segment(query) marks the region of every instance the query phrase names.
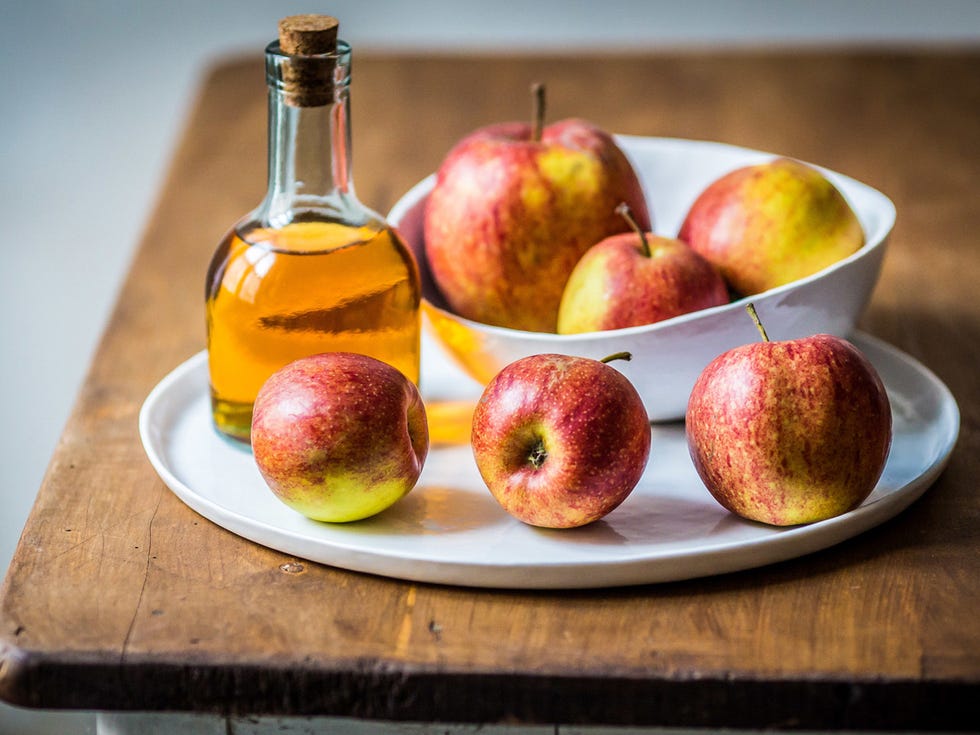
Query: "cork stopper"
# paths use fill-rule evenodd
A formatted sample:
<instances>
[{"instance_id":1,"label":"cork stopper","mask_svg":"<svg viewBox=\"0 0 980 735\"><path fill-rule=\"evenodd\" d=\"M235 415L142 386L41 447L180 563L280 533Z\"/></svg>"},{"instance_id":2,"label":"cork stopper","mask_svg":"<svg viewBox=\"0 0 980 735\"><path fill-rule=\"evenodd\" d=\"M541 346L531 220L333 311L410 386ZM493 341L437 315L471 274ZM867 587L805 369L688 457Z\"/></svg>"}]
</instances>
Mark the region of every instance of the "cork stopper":
<instances>
[{"instance_id":1,"label":"cork stopper","mask_svg":"<svg viewBox=\"0 0 980 735\"><path fill-rule=\"evenodd\" d=\"M333 75L336 62L332 55L336 52L339 22L336 18L326 15L306 14L286 17L281 19L278 26L280 51L290 57L288 63L284 65L283 76L287 104L298 107L315 107L333 103Z\"/></svg>"},{"instance_id":2,"label":"cork stopper","mask_svg":"<svg viewBox=\"0 0 980 735\"><path fill-rule=\"evenodd\" d=\"M336 18L327 15L305 14L282 18L278 23L280 48L284 54L295 56L309 56L332 53L336 50L339 22Z\"/></svg>"}]
</instances>

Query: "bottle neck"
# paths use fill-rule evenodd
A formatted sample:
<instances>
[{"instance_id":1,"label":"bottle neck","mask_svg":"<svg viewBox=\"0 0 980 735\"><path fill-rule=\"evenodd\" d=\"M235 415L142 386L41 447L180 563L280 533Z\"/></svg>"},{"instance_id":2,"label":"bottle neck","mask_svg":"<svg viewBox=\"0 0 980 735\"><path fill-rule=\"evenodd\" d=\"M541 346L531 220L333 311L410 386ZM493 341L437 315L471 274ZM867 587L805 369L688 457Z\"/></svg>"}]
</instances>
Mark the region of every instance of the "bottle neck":
<instances>
[{"instance_id":1,"label":"bottle neck","mask_svg":"<svg viewBox=\"0 0 980 735\"><path fill-rule=\"evenodd\" d=\"M277 43L272 43L266 51L269 116L268 163L268 184L266 196L256 213L258 219L270 226L279 227L297 220L326 217L339 220L357 219L357 202L352 185L349 97L350 50L345 43L330 57L299 57L304 63L310 61L320 64L311 76L308 69L291 67L297 58L280 54ZM298 74L302 76L298 88L295 80Z\"/></svg>"}]
</instances>

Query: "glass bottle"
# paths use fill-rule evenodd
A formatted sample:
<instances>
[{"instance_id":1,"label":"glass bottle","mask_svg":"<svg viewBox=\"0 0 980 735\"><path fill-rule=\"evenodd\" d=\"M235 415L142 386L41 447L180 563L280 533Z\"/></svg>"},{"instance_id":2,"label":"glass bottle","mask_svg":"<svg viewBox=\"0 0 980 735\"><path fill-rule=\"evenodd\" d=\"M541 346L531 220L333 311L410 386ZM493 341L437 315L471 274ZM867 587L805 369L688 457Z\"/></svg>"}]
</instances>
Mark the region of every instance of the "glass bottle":
<instances>
[{"instance_id":1,"label":"glass bottle","mask_svg":"<svg viewBox=\"0 0 980 735\"><path fill-rule=\"evenodd\" d=\"M420 354L420 277L412 254L384 219L358 201L352 185L349 97L351 46L336 37L336 21L326 16L296 16L281 20L279 38L265 49L269 107L269 166L267 195L256 209L237 223L221 241L208 268L206 288L207 339L213 422L221 433L246 443L249 439L252 406L260 386L275 370L300 357L327 351L349 351L371 355L396 367L417 384Z\"/></svg>"}]
</instances>

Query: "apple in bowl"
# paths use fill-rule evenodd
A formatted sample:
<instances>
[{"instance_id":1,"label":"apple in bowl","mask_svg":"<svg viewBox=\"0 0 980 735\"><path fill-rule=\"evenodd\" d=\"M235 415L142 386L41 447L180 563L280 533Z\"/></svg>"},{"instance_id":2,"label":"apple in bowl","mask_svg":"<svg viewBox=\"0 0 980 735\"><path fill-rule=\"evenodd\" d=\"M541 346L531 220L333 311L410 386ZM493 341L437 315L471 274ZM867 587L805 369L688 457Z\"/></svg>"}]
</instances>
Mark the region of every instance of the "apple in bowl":
<instances>
[{"instance_id":1,"label":"apple in bowl","mask_svg":"<svg viewBox=\"0 0 980 735\"><path fill-rule=\"evenodd\" d=\"M461 316L450 307L431 277L425 251L423 219L427 199L436 179L427 177L404 195L391 210L389 217L416 255L422 276L423 306L428 326L448 353L473 377L484 385L509 363L531 354L556 353L577 355L598 360L619 350L632 353L633 361L615 366L637 387L652 420L663 421L683 419L691 389L702 370L720 353L758 338L754 326L744 318L745 298L647 325L579 334L560 335L493 326ZM863 229L864 243L856 252L811 275L752 296L755 306L766 313L769 330L788 340L821 332L844 337L851 332L867 304L878 278L895 216L894 205L885 195L870 186L843 175L818 167L848 201ZM636 136L614 136L621 150L631 160L650 206L655 233L674 238L693 202L711 182L738 168L772 160L775 154L711 142Z\"/></svg>"},{"instance_id":2,"label":"apple in bowl","mask_svg":"<svg viewBox=\"0 0 980 735\"><path fill-rule=\"evenodd\" d=\"M616 209L630 224L634 232L610 236L599 242L585 253L574 268L566 284L559 307L557 330L558 334L573 334L647 325L688 313L729 303L728 286L717 269L684 241L644 232L634 218L625 202Z\"/></svg>"},{"instance_id":3,"label":"apple in bowl","mask_svg":"<svg viewBox=\"0 0 980 735\"><path fill-rule=\"evenodd\" d=\"M490 125L468 134L451 149L439 168L424 211L424 249L428 270L454 312L474 321L517 330L555 332L558 308L566 281L579 259L599 240L628 228L614 208L625 201L643 227L649 227L648 211L641 186L632 165L609 134L586 120L570 118L545 126L543 86L535 85L533 123L515 122Z\"/></svg>"},{"instance_id":4,"label":"apple in bowl","mask_svg":"<svg viewBox=\"0 0 980 735\"><path fill-rule=\"evenodd\" d=\"M809 276L853 254L863 245L863 230L856 214L839 190L819 170L792 159L780 158L739 168L711 182L692 204L677 235L720 271L733 290L742 295L753 295Z\"/></svg>"}]
</instances>

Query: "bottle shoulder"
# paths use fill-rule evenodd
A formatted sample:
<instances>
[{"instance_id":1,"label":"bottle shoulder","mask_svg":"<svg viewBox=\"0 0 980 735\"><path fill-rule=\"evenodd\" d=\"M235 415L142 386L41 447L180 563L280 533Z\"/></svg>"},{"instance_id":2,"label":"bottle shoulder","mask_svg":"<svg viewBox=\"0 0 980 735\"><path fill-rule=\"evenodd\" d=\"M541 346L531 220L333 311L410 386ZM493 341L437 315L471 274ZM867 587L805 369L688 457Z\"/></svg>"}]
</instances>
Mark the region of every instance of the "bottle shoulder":
<instances>
[{"instance_id":1,"label":"bottle shoulder","mask_svg":"<svg viewBox=\"0 0 980 735\"><path fill-rule=\"evenodd\" d=\"M297 222L332 222L357 227L373 226L380 230L385 224L384 217L360 201L353 190L336 190L327 195L304 195L288 192L280 192L270 189L261 203L251 212L246 215L235 225L240 230L246 227L275 228L280 229Z\"/></svg>"}]
</instances>

